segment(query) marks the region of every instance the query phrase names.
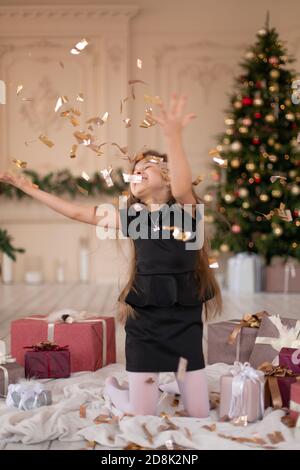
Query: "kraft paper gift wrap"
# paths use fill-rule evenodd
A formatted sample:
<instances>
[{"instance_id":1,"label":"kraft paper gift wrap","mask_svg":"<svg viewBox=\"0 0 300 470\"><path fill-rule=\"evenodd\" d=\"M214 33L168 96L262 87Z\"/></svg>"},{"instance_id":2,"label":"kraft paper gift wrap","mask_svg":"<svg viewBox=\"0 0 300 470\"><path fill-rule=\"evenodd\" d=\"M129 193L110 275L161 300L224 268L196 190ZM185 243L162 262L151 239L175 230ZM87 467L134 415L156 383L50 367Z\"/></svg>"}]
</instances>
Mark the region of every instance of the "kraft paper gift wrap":
<instances>
[{"instance_id":1,"label":"kraft paper gift wrap","mask_svg":"<svg viewBox=\"0 0 300 470\"><path fill-rule=\"evenodd\" d=\"M253 367L258 368L262 363L267 362L273 363L278 366L279 362L279 353L281 349L285 347L296 348L300 348L300 321L291 319L281 318L278 316L270 316L262 319L261 325L257 336L255 340L255 344L252 352L250 356L249 361Z\"/></svg>"},{"instance_id":2,"label":"kraft paper gift wrap","mask_svg":"<svg viewBox=\"0 0 300 470\"><path fill-rule=\"evenodd\" d=\"M254 422L263 418L264 410L264 385L265 381L263 372L253 369L248 362L243 364L236 361L230 371L230 375L225 375L221 377L220 387L221 393L219 414L221 420L224 416L230 419L243 419L245 424L248 422Z\"/></svg>"},{"instance_id":3,"label":"kraft paper gift wrap","mask_svg":"<svg viewBox=\"0 0 300 470\"><path fill-rule=\"evenodd\" d=\"M25 352L24 347L44 341L55 341L56 344L68 345L71 356L71 372L86 371L94 371L111 363L116 363L115 322L113 317L104 317L100 316L89 319L77 321L69 324L63 322L47 323L47 317L39 316L34 316L13 321L11 324L11 349L19 364L24 365L24 356Z\"/></svg>"},{"instance_id":4,"label":"kraft paper gift wrap","mask_svg":"<svg viewBox=\"0 0 300 470\"><path fill-rule=\"evenodd\" d=\"M215 323L211 323L207 324L207 364L222 363L232 364L236 361L243 362L241 363L248 362L253 349L258 331L262 318L269 315L267 311L262 311L255 314L245 314L241 320L233 320Z\"/></svg>"}]
</instances>

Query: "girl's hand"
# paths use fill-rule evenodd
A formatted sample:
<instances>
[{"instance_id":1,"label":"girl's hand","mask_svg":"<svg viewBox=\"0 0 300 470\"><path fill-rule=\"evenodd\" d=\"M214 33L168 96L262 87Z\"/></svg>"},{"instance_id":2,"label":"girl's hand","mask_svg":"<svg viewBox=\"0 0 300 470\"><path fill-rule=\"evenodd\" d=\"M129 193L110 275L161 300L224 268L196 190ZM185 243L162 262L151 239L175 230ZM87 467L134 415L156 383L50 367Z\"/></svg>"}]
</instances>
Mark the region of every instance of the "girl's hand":
<instances>
[{"instance_id":1,"label":"girl's hand","mask_svg":"<svg viewBox=\"0 0 300 470\"><path fill-rule=\"evenodd\" d=\"M177 95L177 93L172 93L169 109L167 111L162 101L159 105L161 112L160 116L152 116L160 125L166 137L171 137L177 134L180 134L183 129L190 121L196 117L196 114L192 113L184 115L183 112L187 99L187 95Z\"/></svg>"},{"instance_id":2,"label":"girl's hand","mask_svg":"<svg viewBox=\"0 0 300 470\"><path fill-rule=\"evenodd\" d=\"M10 184L22 190L28 188L38 188L38 185L37 185L33 183L23 175L17 175L10 173L6 171L7 172L0 172L0 182Z\"/></svg>"}]
</instances>

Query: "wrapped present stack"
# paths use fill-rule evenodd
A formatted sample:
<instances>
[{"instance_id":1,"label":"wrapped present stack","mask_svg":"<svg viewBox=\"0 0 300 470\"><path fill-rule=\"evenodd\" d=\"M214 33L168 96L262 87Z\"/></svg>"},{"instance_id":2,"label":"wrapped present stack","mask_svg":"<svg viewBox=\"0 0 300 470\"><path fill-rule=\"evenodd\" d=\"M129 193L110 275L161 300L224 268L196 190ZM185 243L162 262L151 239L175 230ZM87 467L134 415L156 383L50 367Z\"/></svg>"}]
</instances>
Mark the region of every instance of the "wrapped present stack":
<instances>
[{"instance_id":1,"label":"wrapped present stack","mask_svg":"<svg viewBox=\"0 0 300 470\"><path fill-rule=\"evenodd\" d=\"M61 320L48 322L47 317L39 316L33 316L13 321L11 325L11 349L12 353L16 358L18 364L24 366L25 362L25 348L29 345L36 345L44 341L54 342L58 345L63 346L67 345L70 353L70 372L87 371L94 371L116 361L115 326L115 322L113 317L97 317L89 318L68 323ZM27 352L29 354L32 362L34 357L42 357L42 355L33 350L31 353Z\"/></svg>"},{"instance_id":2,"label":"wrapped present stack","mask_svg":"<svg viewBox=\"0 0 300 470\"><path fill-rule=\"evenodd\" d=\"M221 392L220 417L249 422L256 421L261 415L262 392L263 394L265 407L281 408L290 409L290 417L300 426L300 321L282 318L263 312L251 315L245 315L243 319L239 321L222 322L208 325L208 365L217 362L234 364L230 374L221 378ZM264 387L260 386L264 382Z\"/></svg>"}]
</instances>

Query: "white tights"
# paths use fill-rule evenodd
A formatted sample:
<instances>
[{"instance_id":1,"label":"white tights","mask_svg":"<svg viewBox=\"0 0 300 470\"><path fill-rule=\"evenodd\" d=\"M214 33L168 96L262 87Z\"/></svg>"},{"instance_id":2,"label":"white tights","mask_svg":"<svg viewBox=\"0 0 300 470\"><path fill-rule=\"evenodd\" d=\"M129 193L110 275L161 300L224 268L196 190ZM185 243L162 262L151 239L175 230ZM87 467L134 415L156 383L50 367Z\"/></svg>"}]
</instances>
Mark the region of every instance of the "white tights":
<instances>
[{"instance_id":1,"label":"white tights","mask_svg":"<svg viewBox=\"0 0 300 470\"><path fill-rule=\"evenodd\" d=\"M128 375L129 389L122 389L119 385L115 377L108 377L105 381L105 391L110 397L112 402L116 408L124 412L139 415L157 415L157 406L159 398L158 377L159 373L135 372L127 372ZM204 418L209 416L209 398L207 381L204 369L200 369L193 371L186 371L183 382L178 380L176 377L184 408L189 416L193 417Z\"/></svg>"}]
</instances>

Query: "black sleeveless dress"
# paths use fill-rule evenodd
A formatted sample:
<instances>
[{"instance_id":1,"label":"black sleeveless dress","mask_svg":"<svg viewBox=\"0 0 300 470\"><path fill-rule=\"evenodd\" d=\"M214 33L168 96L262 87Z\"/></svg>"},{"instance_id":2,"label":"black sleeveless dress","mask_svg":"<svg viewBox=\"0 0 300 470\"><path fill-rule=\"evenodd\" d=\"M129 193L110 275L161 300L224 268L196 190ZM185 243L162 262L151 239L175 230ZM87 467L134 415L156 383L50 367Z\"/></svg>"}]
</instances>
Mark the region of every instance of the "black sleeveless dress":
<instances>
[{"instance_id":1,"label":"black sleeveless dress","mask_svg":"<svg viewBox=\"0 0 300 470\"><path fill-rule=\"evenodd\" d=\"M136 256L136 272L134 280L134 286L136 290L131 289L124 301L131 305L136 313L136 318L128 318L125 325L126 337L125 349L126 363L126 370L132 372L177 372L180 357L187 359L187 371L205 368L202 347L203 326L201 317L202 313L203 299L199 298L199 284L195 278L196 261L198 254L198 250L185 250L185 241L177 240L172 236L173 231L167 230L169 239L162 239L166 231L162 226L178 226L178 219L184 221L184 230L188 221L194 233L197 227L196 220L179 205L170 200L158 210L150 212L144 205L140 211L135 211L135 205L120 210L121 228L123 235L132 238L135 246ZM135 229L139 230L141 234L149 233L149 239L143 239L141 235L137 235ZM156 221L159 225L160 230L155 230ZM193 237L188 240L193 242ZM212 297L208 296L204 301ZM137 215L139 220L137 225Z\"/></svg>"}]
</instances>

